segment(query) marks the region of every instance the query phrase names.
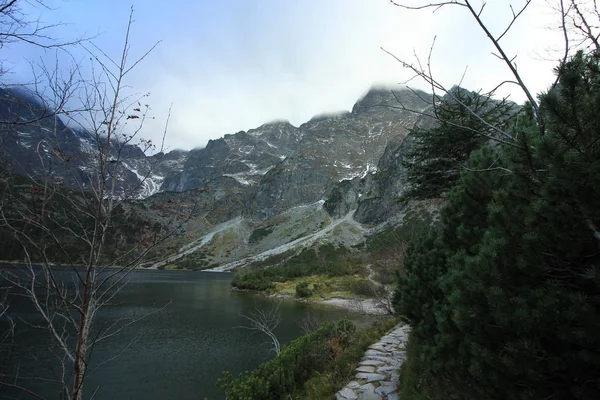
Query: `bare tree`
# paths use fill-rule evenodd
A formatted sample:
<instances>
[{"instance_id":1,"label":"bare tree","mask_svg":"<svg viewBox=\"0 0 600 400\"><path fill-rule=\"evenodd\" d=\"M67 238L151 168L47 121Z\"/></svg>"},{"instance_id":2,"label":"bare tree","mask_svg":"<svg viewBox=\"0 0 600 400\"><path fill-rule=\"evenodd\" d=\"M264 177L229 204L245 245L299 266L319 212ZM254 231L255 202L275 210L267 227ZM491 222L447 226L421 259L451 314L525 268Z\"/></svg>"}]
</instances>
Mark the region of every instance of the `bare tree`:
<instances>
[{"instance_id":1,"label":"bare tree","mask_svg":"<svg viewBox=\"0 0 600 400\"><path fill-rule=\"evenodd\" d=\"M526 97L535 115L541 135L543 135L545 126L535 95L523 79L516 63L516 55L512 55L504 48L502 41L522 16L532 4L532 0L521 0L518 7L507 5L513 15L496 35L489 29L485 21L486 1L479 2L476 6L472 0L456 0L424 2L418 6L409 1L395 0L389 0L392 4L403 9L415 11L422 10L431 10L435 12L446 7L459 7L465 9L490 41L496 51L492 54L505 64L514 78L503 81L493 88L480 94L491 97L497 93L499 88L505 85L515 85L519 87ZM573 49L592 46L597 49L600 32L599 28L600 17L596 0L548 0L548 4L560 13L561 27L564 39L564 52L561 60L566 60ZM445 87L434 77L431 66L431 55L434 49L435 40L430 49L426 62L422 62L417 55L414 63L397 57L393 54L383 49L418 78L422 79L429 84L434 95L434 107L440 98L437 94L445 95L468 109L470 108L455 97L450 89ZM498 134L488 138L506 145L516 146L511 133L488 124L491 130ZM480 117L473 110L472 115L476 118ZM435 108L431 117L436 118ZM486 121L481 119L482 124L487 125Z\"/></svg>"},{"instance_id":2,"label":"bare tree","mask_svg":"<svg viewBox=\"0 0 600 400\"><path fill-rule=\"evenodd\" d=\"M561 28L564 34L565 50L565 54L563 61L575 50L581 49L590 50L600 50L600 15L597 0L556 0L548 3L559 13L561 20Z\"/></svg>"},{"instance_id":3,"label":"bare tree","mask_svg":"<svg viewBox=\"0 0 600 400\"><path fill-rule=\"evenodd\" d=\"M260 332L267 336L268 340L267 343L271 346L271 350L275 352L278 355L281 351L281 345L274 331L281 322L281 316L279 312L279 307L281 303L278 303L277 306L268 310L264 310L256 308L253 312L248 315L241 315L249 322L248 326L241 326L241 328Z\"/></svg>"},{"instance_id":4,"label":"bare tree","mask_svg":"<svg viewBox=\"0 0 600 400\"><path fill-rule=\"evenodd\" d=\"M81 38L64 41L57 41L53 34L53 30L62 24L49 24L45 23L39 19L27 14L23 9L22 4L31 4L24 0L0 0L0 48L12 43L21 42L38 47L46 49L51 49L64 47L73 44L77 44L81 42ZM36 0L34 4L46 9L51 8L42 0Z\"/></svg>"},{"instance_id":5,"label":"bare tree","mask_svg":"<svg viewBox=\"0 0 600 400\"><path fill-rule=\"evenodd\" d=\"M515 113L515 124L499 124L487 121L478 111L463 101L452 88L447 88L434 76L431 60L435 45L435 38L426 59L422 60L416 53L414 62L403 59L386 50L382 49L413 74L406 84L416 78L422 80L430 86L433 96L431 109L423 111L412 110L399 101L399 109L417 113L460 129L465 129L494 143L519 149L528 154L531 150L528 146L520 142L513 132L512 126L518 125L519 113ZM496 18L486 14L487 1L476 2L469 0L456 0L424 1L417 5L407 0L389 0L393 5L409 11L431 10L437 12L448 7L462 8L470 15L496 50L491 54L504 63L512 75L512 79L506 79L487 91L481 90L476 95L486 98L494 98L501 87L508 85L516 85L524 94L535 118L540 136L545 134L544 114L540 109L535 95L522 77L516 62L517 55L513 55L504 47L503 40L532 4L532 0L521 0L510 2L506 7L511 11L511 16L498 33L493 33L486 23L487 18ZM582 48L591 48L598 49L598 40L600 36L600 16L596 0L547 0L548 4L559 13L560 28L563 34L564 44L560 60L565 62L573 51ZM440 105L447 99L461 107L480 125L476 129L442 117L440 111ZM500 108L508 104L508 96L500 100ZM500 169L492 164L481 172ZM538 173L534 165L530 165L532 172ZM558 84L560 76L553 84ZM503 170L509 174L513 171ZM464 74L459 86L464 78Z\"/></svg>"},{"instance_id":6,"label":"bare tree","mask_svg":"<svg viewBox=\"0 0 600 400\"><path fill-rule=\"evenodd\" d=\"M92 77L87 79L78 64L67 72L44 70L48 89L59 99L67 95L80 101L79 112L68 114L72 125L77 125L93 138L92 160L84 166L88 175L81 177L81 168L63 146L58 112L37 120L47 123L48 117L56 129L36 145L42 173L16 179L26 183L4 182L4 193L0 207L0 225L21 246L24 268L7 272L3 278L12 286L10 290L28 298L42 321L34 327L46 331L52 344L50 350L59 369L55 382L64 398L78 400L83 398L86 377L90 374L89 361L95 345L114 336L144 316L122 319L104 327L94 326L100 308L110 303L127 282L131 272L158 244L179 230L182 223L159 227L153 231L140 230L136 241L126 246L114 242L114 237L128 222L127 201L135 196L137 188L122 188L119 184L132 144L139 145L144 153L156 147L150 142L140 138L145 120L149 117L150 107L143 102L146 96L127 93L126 80L138 64L154 49L155 45L137 59L130 60L130 32L133 21L133 8L128 19L122 52L118 58L113 58L91 43L85 47L92 61ZM43 394L35 393L28 389L18 373L0 378L0 386L22 391L37 398L44 398ZM50 164L58 164L70 177L71 188L66 188L57 182ZM59 260L65 265L72 281L62 279L53 263ZM9 7L17 2L6 2Z\"/></svg>"},{"instance_id":7,"label":"bare tree","mask_svg":"<svg viewBox=\"0 0 600 400\"><path fill-rule=\"evenodd\" d=\"M507 52L501 44L502 40L521 16L531 4L532 0L523 0L522 5L519 9L515 10L512 5L509 5L512 13L512 17L506 24L505 28L498 34L493 34L488 28L483 19L483 14L487 3L483 1L479 7L474 6L470 0L455 0L435 2L427 2L419 6L409 5L404 2L391 0L391 3L399 7L410 10L416 10L431 9L438 10L447 6L455 6L465 8L474 19L493 45L497 52L492 54L504 62L513 75L514 79L502 82L489 93L493 94L501 86L508 84L514 84L520 87L533 108L539 122L541 123L537 101L525 83L515 63L515 56L509 56ZM412 64L406 63L404 66L412 70L417 75L427 79L434 89L441 90L448 93L437 81L433 80L430 62L428 62L428 68L424 69L419 62L419 67L416 67Z\"/></svg>"},{"instance_id":8,"label":"bare tree","mask_svg":"<svg viewBox=\"0 0 600 400\"><path fill-rule=\"evenodd\" d=\"M31 7L32 3L25 0L0 0L0 50L8 46L20 43L46 50L60 51L65 55L69 55L69 49L86 42L91 38L85 37L79 37L69 40L57 40L54 34L57 28L64 24L58 23L45 23L38 17L28 14L23 8L23 4ZM28 91L28 95L34 97L41 107L35 118L28 120L6 120L0 122L3 124L26 125L36 121L40 118L50 117L56 114L63 115L75 110L67 110L70 91L55 92L52 101L40 90L43 83L43 77L36 73L33 64L34 76L31 82L8 85L6 82L1 82L3 86L17 86ZM0 77L4 77L12 68L7 64L7 60L0 58ZM42 9L51 9L44 0L37 0L32 4ZM42 73L48 71L42 66ZM64 95L60 98L56 98L58 94ZM34 88L28 90L27 85ZM18 99L13 100L20 103Z\"/></svg>"}]
</instances>

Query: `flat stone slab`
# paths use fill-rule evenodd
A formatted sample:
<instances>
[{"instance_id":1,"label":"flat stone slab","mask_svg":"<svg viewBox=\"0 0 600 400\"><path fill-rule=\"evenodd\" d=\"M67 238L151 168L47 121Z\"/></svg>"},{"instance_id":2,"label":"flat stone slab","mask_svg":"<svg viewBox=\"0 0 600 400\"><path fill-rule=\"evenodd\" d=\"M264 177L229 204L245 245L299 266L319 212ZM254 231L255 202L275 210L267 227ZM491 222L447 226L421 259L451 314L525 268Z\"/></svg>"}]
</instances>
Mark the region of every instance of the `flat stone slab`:
<instances>
[{"instance_id":1,"label":"flat stone slab","mask_svg":"<svg viewBox=\"0 0 600 400\"><path fill-rule=\"evenodd\" d=\"M388 375L397 370L398 369L394 366L386 366L378 368L376 371L368 371L370 372L376 372L380 374ZM367 371L363 371L366 372L368 372Z\"/></svg>"},{"instance_id":2,"label":"flat stone slab","mask_svg":"<svg viewBox=\"0 0 600 400\"><path fill-rule=\"evenodd\" d=\"M358 399L361 400L382 400L382 397L375 393L375 388L371 383L364 385L357 389L358 393Z\"/></svg>"},{"instance_id":3,"label":"flat stone slab","mask_svg":"<svg viewBox=\"0 0 600 400\"><path fill-rule=\"evenodd\" d=\"M385 382L375 389L375 393L381 396L382 397L387 396L392 393L397 391L397 389L396 385L395 385L390 382Z\"/></svg>"},{"instance_id":4,"label":"flat stone slab","mask_svg":"<svg viewBox=\"0 0 600 400\"><path fill-rule=\"evenodd\" d=\"M386 376L384 375L373 373L364 373L360 372L355 375L355 377L360 380L365 380L368 382L373 382L380 381L386 379Z\"/></svg>"},{"instance_id":5,"label":"flat stone slab","mask_svg":"<svg viewBox=\"0 0 600 400\"><path fill-rule=\"evenodd\" d=\"M352 389L348 388L343 388L343 389L337 392L336 395L336 400L357 400L358 396Z\"/></svg>"},{"instance_id":6,"label":"flat stone slab","mask_svg":"<svg viewBox=\"0 0 600 400\"><path fill-rule=\"evenodd\" d=\"M366 350L368 351L364 354L367 356L384 357L388 355L390 353L376 350Z\"/></svg>"},{"instance_id":7,"label":"flat stone slab","mask_svg":"<svg viewBox=\"0 0 600 400\"><path fill-rule=\"evenodd\" d=\"M392 350L392 346L384 346L376 344L371 346L370 345L369 349L386 353L391 351Z\"/></svg>"},{"instance_id":8,"label":"flat stone slab","mask_svg":"<svg viewBox=\"0 0 600 400\"><path fill-rule=\"evenodd\" d=\"M351 381L345 386L348 388L353 389L357 389L361 386L359 382L355 381Z\"/></svg>"},{"instance_id":9,"label":"flat stone slab","mask_svg":"<svg viewBox=\"0 0 600 400\"><path fill-rule=\"evenodd\" d=\"M375 366L375 367L383 365L385 362L381 360L375 359L368 359L360 362L359 366Z\"/></svg>"},{"instance_id":10,"label":"flat stone slab","mask_svg":"<svg viewBox=\"0 0 600 400\"><path fill-rule=\"evenodd\" d=\"M384 357L382 356L368 356L363 359L364 360L375 360L380 361L384 364L391 364L395 362L396 360L391 356Z\"/></svg>"},{"instance_id":11,"label":"flat stone slab","mask_svg":"<svg viewBox=\"0 0 600 400\"><path fill-rule=\"evenodd\" d=\"M374 373L375 371L375 367L373 366L360 366L355 370L359 372L370 373Z\"/></svg>"},{"instance_id":12,"label":"flat stone slab","mask_svg":"<svg viewBox=\"0 0 600 400\"><path fill-rule=\"evenodd\" d=\"M393 331L384 336L376 343L369 347L356 370L355 380L350 382L336 394L336 400L399 400L398 390L399 378L399 369L406 358L404 348L410 328L406 326L397 326ZM362 386L358 381L363 382Z\"/></svg>"}]
</instances>

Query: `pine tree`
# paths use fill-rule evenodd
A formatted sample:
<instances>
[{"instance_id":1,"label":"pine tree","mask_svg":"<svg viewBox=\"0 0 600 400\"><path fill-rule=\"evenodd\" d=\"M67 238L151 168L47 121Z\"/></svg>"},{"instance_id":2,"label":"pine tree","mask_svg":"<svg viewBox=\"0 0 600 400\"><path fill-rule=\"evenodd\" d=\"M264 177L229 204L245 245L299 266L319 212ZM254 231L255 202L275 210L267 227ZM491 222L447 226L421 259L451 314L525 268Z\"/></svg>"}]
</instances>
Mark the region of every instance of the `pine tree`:
<instances>
[{"instance_id":1,"label":"pine tree","mask_svg":"<svg viewBox=\"0 0 600 400\"><path fill-rule=\"evenodd\" d=\"M496 137L498 133L494 126L501 130L508 128L515 113L515 105L507 101L497 101L485 96L456 87L452 90L450 95L437 100L438 104L433 107L436 123L433 128L417 125L409 134L414 144L406 156L403 165L407 170L407 178L410 188L404 197L421 199L439 197L457 183L471 153L486 144L495 144L490 138Z\"/></svg>"},{"instance_id":2,"label":"pine tree","mask_svg":"<svg viewBox=\"0 0 600 400\"><path fill-rule=\"evenodd\" d=\"M408 258L405 277L401 277L397 297L398 310L410 319L420 343L420 351L428 357L427 372L438 379L445 379L447 393L436 393L440 397L459 393L469 383L473 390L463 391L461 398L518 399L597 399L600 394L600 237L600 115L600 71L597 54L579 54L559 68L560 84L540 97L540 105L546 124L545 133L542 137L534 119L524 110L515 136L518 146L492 150L485 148L472 154L457 186L449 193L440 237L435 241L423 241L418 255ZM428 253L441 255L434 262L445 267L430 274L431 266L425 266ZM433 302L419 290L421 284L436 296ZM492 160L495 168L485 168Z\"/></svg>"},{"instance_id":3,"label":"pine tree","mask_svg":"<svg viewBox=\"0 0 600 400\"><path fill-rule=\"evenodd\" d=\"M461 257L476 254L481 242L483 233L487 227L487 205L493 190L503 178L503 174L499 169L476 173L470 172L486 169L497 160L498 154L491 149L484 147L474 153L463 171L459 185L455 186L448 194L447 203L442 212L443 227L440 232L433 232L412 247L404 264L405 274L399 277L399 289L396 293L395 304L396 311L409 319L416 339L421 343L420 354L430 373L437 376L444 376L449 372L456 373L461 371L463 359L455 354L465 339L455 323L455 318L460 318L460 311L449 302L449 293L454 289L444 284L448 277L458 273L450 267L460 263Z\"/></svg>"}]
</instances>

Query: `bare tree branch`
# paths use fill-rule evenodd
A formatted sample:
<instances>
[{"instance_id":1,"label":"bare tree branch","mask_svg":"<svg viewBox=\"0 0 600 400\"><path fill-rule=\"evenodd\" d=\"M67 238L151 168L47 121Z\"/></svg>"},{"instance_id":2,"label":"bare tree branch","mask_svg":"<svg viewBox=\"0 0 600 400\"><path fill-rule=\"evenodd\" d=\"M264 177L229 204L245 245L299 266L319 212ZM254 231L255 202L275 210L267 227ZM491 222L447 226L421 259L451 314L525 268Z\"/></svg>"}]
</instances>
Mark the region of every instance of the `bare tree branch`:
<instances>
[{"instance_id":1,"label":"bare tree branch","mask_svg":"<svg viewBox=\"0 0 600 400\"><path fill-rule=\"evenodd\" d=\"M239 328L257 331L261 332L268 337L268 343L272 346L272 350L278 355L281 351L281 345L274 331L282 320L279 311L280 302L276 307L269 310L256 309L248 315L241 315L249 322L249 326L241 326Z\"/></svg>"},{"instance_id":2,"label":"bare tree branch","mask_svg":"<svg viewBox=\"0 0 600 400\"><path fill-rule=\"evenodd\" d=\"M524 4L516 13L511 5L512 17L507 26L499 36L493 35L483 20L482 15L486 5L485 1L477 11L469 0L454 0L443 2L430 2L426 4L418 6L407 5L398 1L391 1L394 5L410 10L419 10L432 8L436 11L445 6L460 6L467 9L477 23L480 28L486 35L493 45L498 53L496 56L505 62L514 77L516 82L526 96L534 111L541 135L545 131L543 118L539 110L538 103L528 87L523 80L514 62L514 57L509 57L504 48L500 45L500 41L510 30L518 19L529 6L532 0L524 0ZM431 72L427 75L421 68L419 76L431 78ZM407 63L402 61L403 66L408 67L416 72L414 67ZM427 83L431 83L430 79Z\"/></svg>"}]
</instances>

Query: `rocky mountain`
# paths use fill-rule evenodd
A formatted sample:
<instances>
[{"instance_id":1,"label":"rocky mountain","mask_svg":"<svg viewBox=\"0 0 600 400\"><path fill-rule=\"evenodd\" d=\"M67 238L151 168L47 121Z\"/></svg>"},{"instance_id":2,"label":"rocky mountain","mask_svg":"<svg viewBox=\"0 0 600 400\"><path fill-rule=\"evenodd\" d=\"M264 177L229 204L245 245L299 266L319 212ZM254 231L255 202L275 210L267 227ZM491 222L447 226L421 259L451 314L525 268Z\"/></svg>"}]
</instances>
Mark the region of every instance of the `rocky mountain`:
<instances>
[{"instance_id":1,"label":"rocky mountain","mask_svg":"<svg viewBox=\"0 0 600 400\"><path fill-rule=\"evenodd\" d=\"M405 193L407 188L406 170L403 165L406 155L411 151L414 144L415 138L409 133L408 135L395 137L388 142L378 163L375 172L360 179L356 178L348 181L342 181L332 189L325 203L325 207L332 216L341 217L351 210L355 210L354 219L362 224L373 225L380 224L401 213L407 206L400 200ZM419 116L412 126L425 126L433 123L431 117Z\"/></svg>"},{"instance_id":2,"label":"rocky mountain","mask_svg":"<svg viewBox=\"0 0 600 400\"><path fill-rule=\"evenodd\" d=\"M83 129L67 126L59 116L53 114L51 110L40 101L25 91L10 89L0 89L0 160L2 167L13 173L30 176L40 179L49 179L69 187L76 187L80 182L84 187L94 181L98 163L98 148L106 145L106 140ZM111 175L117 177L117 197L126 197L145 198L159 191L165 178L181 170L188 152L175 151L165 154L146 155L139 146L114 139L111 144L110 159L123 161L115 164L118 168L111 166Z\"/></svg>"},{"instance_id":3,"label":"rocky mountain","mask_svg":"<svg viewBox=\"0 0 600 400\"><path fill-rule=\"evenodd\" d=\"M403 138L416 121L419 115L400 109L397 97L388 89L373 89L356 103L351 112L315 117L297 128L286 122L269 123L248 132L240 132L209 142L205 148L191 151L181 172L165 181L162 190L181 191L200 188L212 180L221 177L232 178L246 187L245 215L257 219L268 219L292 207L322 200L340 182L374 173L389 141ZM427 106L427 94L401 90L402 104L407 108L422 112Z\"/></svg>"},{"instance_id":4,"label":"rocky mountain","mask_svg":"<svg viewBox=\"0 0 600 400\"><path fill-rule=\"evenodd\" d=\"M242 131L235 134L228 134L218 140L210 140L205 148L190 151L182 170L165 181L162 187L163 190L180 192L201 187L213 179L220 177L229 177L244 185L255 186L272 167L293 153L302 136L298 129L287 122L273 122L247 132Z\"/></svg>"},{"instance_id":5,"label":"rocky mountain","mask_svg":"<svg viewBox=\"0 0 600 400\"><path fill-rule=\"evenodd\" d=\"M160 214L163 223L174 216L180 220L187 218L185 211L194 208L194 215L187 224L186 237L172 241L166 257L160 257L153 267L214 268L224 270L257 264L268 265L291 255L303 248L329 242L354 247L392 218L401 224L403 216L413 211L398 201L406 185L402 163L403 152L413 140L407 132L419 121L424 121L418 114L404 109L422 111L430 107L427 94L404 91L393 93L388 89L374 89L355 104L351 112L314 118L296 128L285 122L269 123L249 132L239 132L211 142L206 148L192 151L181 173L165 184L172 190L189 189L182 193L166 191L147 199ZM152 210L145 210L146 215L152 215Z\"/></svg>"},{"instance_id":6,"label":"rocky mountain","mask_svg":"<svg viewBox=\"0 0 600 400\"><path fill-rule=\"evenodd\" d=\"M419 112L430 107L431 94L374 87L350 111L316 117L298 127L284 121L274 122L209 141L206 147L188 152L178 151L147 157L139 147L129 144L113 143L122 161L118 177L119 197L132 192L137 200L124 203L125 213L143 221L146 226L181 226L179 233L157 248L152 264L156 267L177 266L181 267L230 269L283 254L324 241L349 245L360 243L372 228L403 212L403 206L397 202L404 185L401 162L404 150L411 140L407 134L419 119ZM12 122L2 124L0 160L15 173L33 175L48 174L55 180L72 187L77 182L93 182L98 142L94 136L85 131L72 129L56 117L40 117L44 111L40 106L10 91L5 90L0 93L0 121Z\"/></svg>"}]
</instances>

